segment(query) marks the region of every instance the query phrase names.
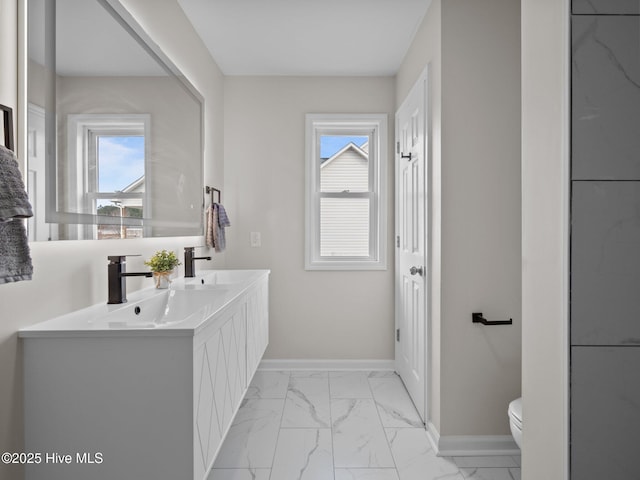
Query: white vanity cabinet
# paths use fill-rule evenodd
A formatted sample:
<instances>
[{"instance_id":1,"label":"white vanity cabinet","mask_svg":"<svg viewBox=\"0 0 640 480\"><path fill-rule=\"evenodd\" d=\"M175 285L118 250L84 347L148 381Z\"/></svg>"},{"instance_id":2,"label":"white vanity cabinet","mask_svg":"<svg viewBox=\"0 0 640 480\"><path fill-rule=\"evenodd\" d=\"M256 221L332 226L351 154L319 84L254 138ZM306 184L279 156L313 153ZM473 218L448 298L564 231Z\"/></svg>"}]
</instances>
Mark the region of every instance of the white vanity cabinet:
<instances>
[{"instance_id":1,"label":"white vanity cabinet","mask_svg":"<svg viewBox=\"0 0 640 480\"><path fill-rule=\"evenodd\" d=\"M39 453L39 461L25 466L27 480L121 479L152 480L205 480L249 384L265 351L268 340L268 271L254 271L247 281L223 287L226 297L197 324L174 324L170 328L90 330L69 327L69 322L49 321L20 331L24 351L25 433L25 452Z\"/></svg>"},{"instance_id":2,"label":"white vanity cabinet","mask_svg":"<svg viewBox=\"0 0 640 480\"><path fill-rule=\"evenodd\" d=\"M248 293L246 305L248 310L247 319L247 367L251 372L255 372L260 362L267 347L269 337L268 296L268 282L263 282L256 285L255 289Z\"/></svg>"}]
</instances>

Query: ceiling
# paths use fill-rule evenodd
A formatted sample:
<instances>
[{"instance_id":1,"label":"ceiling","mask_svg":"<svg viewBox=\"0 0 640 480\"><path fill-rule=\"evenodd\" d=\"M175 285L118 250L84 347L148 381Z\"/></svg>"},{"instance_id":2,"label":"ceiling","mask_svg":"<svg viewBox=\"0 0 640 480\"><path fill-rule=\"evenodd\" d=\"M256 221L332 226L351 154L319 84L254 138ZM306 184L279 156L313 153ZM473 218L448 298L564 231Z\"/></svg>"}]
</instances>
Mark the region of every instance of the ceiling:
<instances>
[{"instance_id":1,"label":"ceiling","mask_svg":"<svg viewBox=\"0 0 640 480\"><path fill-rule=\"evenodd\" d=\"M61 76L167 76L166 72L113 17L99 2L82 0L57 0L55 6L55 50L56 73ZM45 51L49 41L44 32L51 33L46 29L45 10L46 0L29 0L28 30L29 34L28 45L29 59L41 65L45 65Z\"/></svg>"},{"instance_id":2,"label":"ceiling","mask_svg":"<svg viewBox=\"0 0 640 480\"><path fill-rule=\"evenodd\" d=\"M380 76L395 75L432 0L177 0L225 75Z\"/></svg>"}]
</instances>

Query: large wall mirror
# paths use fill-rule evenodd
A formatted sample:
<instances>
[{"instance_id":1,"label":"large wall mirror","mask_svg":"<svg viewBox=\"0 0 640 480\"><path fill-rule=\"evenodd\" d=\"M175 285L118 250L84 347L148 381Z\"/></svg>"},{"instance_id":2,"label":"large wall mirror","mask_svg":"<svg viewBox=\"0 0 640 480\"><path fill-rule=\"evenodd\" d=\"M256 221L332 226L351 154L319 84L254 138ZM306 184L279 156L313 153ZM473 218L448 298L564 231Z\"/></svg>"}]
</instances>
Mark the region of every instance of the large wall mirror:
<instances>
[{"instance_id":1,"label":"large wall mirror","mask_svg":"<svg viewBox=\"0 0 640 480\"><path fill-rule=\"evenodd\" d=\"M203 230L203 98L117 0L25 0L27 15L27 122L26 181L35 214L28 224L30 241L202 235Z\"/></svg>"}]
</instances>

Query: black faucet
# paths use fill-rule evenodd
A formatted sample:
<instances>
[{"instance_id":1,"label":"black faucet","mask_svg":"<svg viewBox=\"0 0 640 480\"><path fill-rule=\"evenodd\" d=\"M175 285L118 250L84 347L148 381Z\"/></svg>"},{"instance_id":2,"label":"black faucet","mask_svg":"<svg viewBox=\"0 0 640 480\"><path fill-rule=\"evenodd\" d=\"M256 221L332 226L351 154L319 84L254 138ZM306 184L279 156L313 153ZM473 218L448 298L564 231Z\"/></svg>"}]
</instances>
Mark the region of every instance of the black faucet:
<instances>
[{"instance_id":1,"label":"black faucet","mask_svg":"<svg viewBox=\"0 0 640 480\"><path fill-rule=\"evenodd\" d=\"M126 293L126 276L137 276L152 277L153 273L151 272L126 272L126 256L122 255L116 255L114 256L108 256L109 263L108 266L108 304L121 304L127 302Z\"/></svg>"},{"instance_id":2,"label":"black faucet","mask_svg":"<svg viewBox=\"0 0 640 480\"><path fill-rule=\"evenodd\" d=\"M194 257L194 251L195 247L185 247L184 251L185 277L195 277L195 269L194 260L211 260L211 256L199 257Z\"/></svg>"}]
</instances>

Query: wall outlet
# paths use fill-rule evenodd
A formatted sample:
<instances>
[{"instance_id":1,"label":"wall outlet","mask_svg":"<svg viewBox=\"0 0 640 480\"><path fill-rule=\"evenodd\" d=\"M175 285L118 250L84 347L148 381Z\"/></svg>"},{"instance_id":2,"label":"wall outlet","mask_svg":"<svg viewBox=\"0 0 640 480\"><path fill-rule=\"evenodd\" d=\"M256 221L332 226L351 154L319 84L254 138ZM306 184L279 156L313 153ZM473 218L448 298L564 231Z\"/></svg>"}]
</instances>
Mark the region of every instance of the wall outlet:
<instances>
[{"instance_id":1,"label":"wall outlet","mask_svg":"<svg viewBox=\"0 0 640 480\"><path fill-rule=\"evenodd\" d=\"M261 233L259 232L251 232L250 237L251 248L252 247L261 247Z\"/></svg>"}]
</instances>

